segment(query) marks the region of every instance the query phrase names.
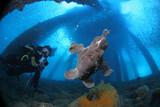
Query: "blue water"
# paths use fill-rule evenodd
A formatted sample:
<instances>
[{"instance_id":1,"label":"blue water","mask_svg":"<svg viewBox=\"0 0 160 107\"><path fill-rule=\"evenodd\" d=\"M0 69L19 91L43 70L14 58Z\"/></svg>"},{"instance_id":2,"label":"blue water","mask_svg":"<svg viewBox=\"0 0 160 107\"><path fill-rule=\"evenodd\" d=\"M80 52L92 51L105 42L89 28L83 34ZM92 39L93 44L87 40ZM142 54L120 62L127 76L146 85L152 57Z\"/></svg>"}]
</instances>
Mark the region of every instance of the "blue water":
<instances>
[{"instance_id":1,"label":"blue water","mask_svg":"<svg viewBox=\"0 0 160 107\"><path fill-rule=\"evenodd\" d=\"M73 2L69 3L63 2L58 4L58 3L51 1L42 1L29 4L24 7L23 11L15 10L5 16L0 22L0 38L1 46L0 53L2 53L7 46L17 37L25 31L31 28L39 23L43 22L47 20L56 18L60 16L68 21L61 23L61 26L55 29L54 32L45 39L38 42L41 45L49 45L57 48L55 55L49 59L49 66L43 71L42 78L45 78L55 80L65 80L64 74L67 70L72 69L76 66L77 58L76 56L69 53L68 49L72 42L82 43L86 46L92 41L94 37L100 35L103 29L107 28L111 30L111 33L108 39L109 43L109 47L106 51L104 55L105 59L114 71L110 78L115 81L126 81L138 78L139 77L144 77L152 74L155 72L159 72L160 66L160 44L160 34L159 30L160 18L160 4L159 0L107 0L99 0L100 8L96 6L92 6L79 4ZM69 14L76 14L75 18L67 19ZM150 66L153 64L150 64L154 62L154 66ZM100 75L99 78L103 78ZM155 67L159 69L155 69Z\"/></svg>"}]
</instances>

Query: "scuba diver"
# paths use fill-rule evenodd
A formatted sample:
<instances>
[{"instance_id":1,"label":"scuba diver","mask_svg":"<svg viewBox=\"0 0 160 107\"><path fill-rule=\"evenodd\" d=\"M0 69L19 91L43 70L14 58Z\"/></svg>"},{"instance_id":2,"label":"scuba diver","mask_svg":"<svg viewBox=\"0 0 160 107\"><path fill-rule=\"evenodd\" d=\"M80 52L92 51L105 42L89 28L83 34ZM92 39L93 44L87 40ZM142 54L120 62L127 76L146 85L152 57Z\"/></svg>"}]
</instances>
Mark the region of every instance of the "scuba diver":
<instances>
[{"instance_id":1,"label":"scuba diver","mask_svg":"<svg viewBox=\"0 0 160 107\"><path fill-rule=\"evenodd\" d=\"M40 77L40 75L44 68L48 65L48 60L46 59L52 55L53 55L53 49L49 46L40 46L28 45L24 45L21 50L18 54L14 55L7 55L7 57L3 58L2 63L3 61L3 63L7 69L7 74L11 76L15 76L19 77L21 74L28 73L34 73L34 75L30 82L34 89L37 90Z\"/></svg>"}]
</instances>

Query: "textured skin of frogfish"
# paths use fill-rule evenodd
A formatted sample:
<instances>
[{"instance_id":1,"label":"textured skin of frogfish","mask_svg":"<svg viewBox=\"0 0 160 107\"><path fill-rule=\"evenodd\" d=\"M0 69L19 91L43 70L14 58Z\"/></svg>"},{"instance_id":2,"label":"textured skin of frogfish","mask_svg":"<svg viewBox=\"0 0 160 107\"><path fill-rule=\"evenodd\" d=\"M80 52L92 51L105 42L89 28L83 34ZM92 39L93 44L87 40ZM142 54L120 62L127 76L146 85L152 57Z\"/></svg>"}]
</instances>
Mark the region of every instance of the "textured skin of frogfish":
<instances>
[{"instance_id":1,"label":"textured skin of frogfish","mask_svg":"<svg viewBox=\"0 0 160 107\"><path fill-rule=\"evenodd\" d=\"M109 68L110 69L103 59L103 55L105 50L108 45L106 39L107 38L103 35L99 36L98 36L95 38L94 39L89 46L85 48L82 44L72 44L70 48L70 51L73 53L77 53L78 55L78 60L76 68L68 71L68 72L65 73L65 77L68 79L80 79L84 81L89 79L89 78L97 69L101 69L103 72L104 73L108 72Z\"/></svg>"}]
</instances>

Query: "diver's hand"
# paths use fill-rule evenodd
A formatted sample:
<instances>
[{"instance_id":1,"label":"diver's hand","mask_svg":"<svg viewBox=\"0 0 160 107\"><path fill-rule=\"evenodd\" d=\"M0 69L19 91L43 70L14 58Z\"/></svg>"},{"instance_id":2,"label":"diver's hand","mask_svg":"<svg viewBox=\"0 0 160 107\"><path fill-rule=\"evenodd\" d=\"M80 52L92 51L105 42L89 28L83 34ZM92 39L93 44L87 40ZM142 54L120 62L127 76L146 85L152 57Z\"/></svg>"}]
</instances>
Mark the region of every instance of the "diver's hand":
<instances>
[{"instance_id":1,"label":"diver's hand","mask_svg":"<svg viewBox=\"0 0 160 107\"><path fill-rule=\"evenodd\" d=\"M40 63L37 68L38 68L39 71L41 71L45 68L44 64Z\"/></svg>"}]
</instances>

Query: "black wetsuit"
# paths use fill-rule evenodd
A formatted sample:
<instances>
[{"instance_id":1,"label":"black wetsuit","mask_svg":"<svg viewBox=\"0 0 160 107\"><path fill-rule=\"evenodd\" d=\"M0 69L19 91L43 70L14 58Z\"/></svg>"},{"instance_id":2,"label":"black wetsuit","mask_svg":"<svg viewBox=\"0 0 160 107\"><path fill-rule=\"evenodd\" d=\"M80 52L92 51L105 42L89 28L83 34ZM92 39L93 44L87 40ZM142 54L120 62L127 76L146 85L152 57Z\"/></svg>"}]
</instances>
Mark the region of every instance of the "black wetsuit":
<instances>
[{"instance_id":1,"label":"black wetsuit","mask_svg":"<svg viewBox=\"0 0 160 107\"><path fill-rule=\"evenodd\" d=\"M33 72L35 73L32 79L32 84L34 88L37 88L38 86L39 81L41 72L43 71L44 67L48 65L48 62L46 57L45 59L45 63L44 60L42 65L40 61L41 60L43 56L42 55L41 51L41 47L30 46L31 50L29 51L32 51L28 53L29 57L28 60L25 61L25 58L22 64L22 68L24 72Z\"/></svg>"},{"instance_id":2,"label":"black wetsuit","mask_svg":"<svg viewBox=\"0 0 160 107\"><path fill-rule=\"evenodd\" d=\"M32 73L33 71L34 75L32 79L32 84L34 88L37 88L38 86L40 75L41 72L48 63L47 58L46 59L44 64L43 67L40 63L41 58L43 57L41 51L41 47L31 46L27 45L23 47L22 50L19 55L8 55L5 61L5 65L6 64L8 69L7 71L9 75L18 76L24 73Z\"/></svg>"}]
</instances>

